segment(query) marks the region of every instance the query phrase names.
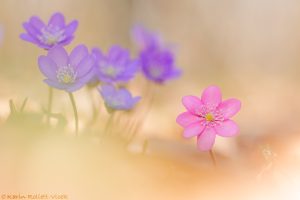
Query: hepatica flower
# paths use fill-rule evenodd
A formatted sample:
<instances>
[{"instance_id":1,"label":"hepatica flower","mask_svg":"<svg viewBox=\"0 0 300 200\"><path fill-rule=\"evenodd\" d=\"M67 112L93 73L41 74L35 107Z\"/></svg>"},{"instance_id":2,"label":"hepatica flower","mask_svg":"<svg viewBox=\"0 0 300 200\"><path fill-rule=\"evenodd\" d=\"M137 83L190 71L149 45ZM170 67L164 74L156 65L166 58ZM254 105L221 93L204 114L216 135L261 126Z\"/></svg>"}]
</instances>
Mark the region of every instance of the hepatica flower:
<instances>
[{"instance_id":1,"label":"hepatica flower","mask_svg":"<svg viewBox=\"0 0 300 200\"><path fill-rule=\"evenodd\" d=\"M27 33L21 33L20 38L31 43L35 44L40 47L48 50L49 49L56 45L63 45L61 46L68 45L74 38L73 34L76 30L78 25L78 21L74 20L68 24L65 24L65 20L64 16L60 13L54 13L51 17L47 25L39 17L35 16L31 17L28 22L23 23L23 26Z\"/></svg>"},{"instance_id":2,"label":"hepatica flower","mask_svg":"<svg viewBox=\"0 0 300 200\"><path fill-rule=\"evenodd\" d=\"M171 50L164 45L161 40L156 34L149 31L142 27L138 26L133 28L133 38L139 47L140 48L139 59L144 76L148 79L157 83L163 83L168 80L179 77L182 72L176 67L175 63L175 59L174 55Z\"/></svg>"},{"instance_id":3,"label":"hepatica flower","mask_svg":"<svg viewBox=\"0 0 300 200\"><path fill-rule=\"evenodd\" d=\"M132 97L131 93L127 90L124 88L118 89L111 85L103 85L100 89L99 87L99 91L104 100L105 104L109 111L110 110L128 110L132 109L141 98L142 97Z\"/></svg>"},{"instance_id":4,"label":"hepatica flower","mask_svg":"<svg viewBox=\"0 0 300 200\"><path fill-rule=\"evenodd\" d=\"M181 73L181 71L175 67L174 56L169 50L146 50L141 52L139 57L142 70L142 71L146 78L157 83L164 83L165 81L179 77Z\"/></svg>"},{"instance_id":5,"label":"hepatica flower","mask_svg":"<svg viewBox=\"0 0 300 200\"><path fill-rule=\"evenodd\" d=\"M52 87L69 92L73 92L79 89L85 85L92 77L94 73L93 68L94 63L94 59L92 55L89 55L88 50L84 45L79 45L72 50L69 56L68 54L62 46L56 46L49 50L47 56L41 56L38 58L38 62L40 70L47 78L43 81L46 83L51 87Z\"/></svg>"},{"instance_id":6,"label":"hepatica flower","mask_svg":"<svg viewBox=\"0 0 300 200\"><path fill-rule=\"evenodd\" d=\"M163 43L162 40L158 34L151 32L143 27L138 25L135 25L132 30L132 34L134 41L140 49L144 50L147 49L147 50L152 49L162 48L163 47Z\"/></svg>"},{"instance_id":7,"label":"hepatica flower","mask_svg":"<svg viewBox=\"0 0 300 200\"><path fill-rule=\"evenodd\" d=\"M203 151L211 150L214 144L216 136L217 135L224 137L229 137L234 136L239 133L239 129L236 123L230 119L232 117L240 110L241 106L241 101L232 98L227 100L222 101L222 96L219 87L211 86L206 88L202 94L201 98L194 96L187 96L183 97L182 102L185 107L188 111L183 113L178 116L176 121L180 125L185 129L183 134L186 139L197 135L197 144L199 149Z\"/></svg>"},{"instance_id":8,"label":"hepatica flower","mask_svg":"<svg viewBox=\"0 0 300 200\"><path fill-rule=\"evenodd\" d=\"M108 55L103 54L100 49L96 48L95 47L92 51L93 56L94 55L96 61L95 66L96 70L96 74L98 78L101 82L108 83L126 82L133 78L138 69L138 62L135 60L131 60L130 56L129 51L118 46L112 46L107 54Z\"/></svg>"}]
</instances>

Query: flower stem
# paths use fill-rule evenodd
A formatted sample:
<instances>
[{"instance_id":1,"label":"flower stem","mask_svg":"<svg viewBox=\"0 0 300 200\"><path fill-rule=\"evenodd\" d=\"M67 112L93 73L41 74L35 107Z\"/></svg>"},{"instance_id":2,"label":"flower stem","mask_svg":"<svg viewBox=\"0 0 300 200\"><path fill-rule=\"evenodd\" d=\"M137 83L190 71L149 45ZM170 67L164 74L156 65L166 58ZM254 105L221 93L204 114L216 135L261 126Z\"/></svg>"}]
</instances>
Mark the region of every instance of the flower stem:
<instances>
[{"instance_id":1,"label":"flower stem","mask_svg":"<svg viewBox=\"0 0 300 200\"><path fill-rule=\"evenodd\" d=\"M77 137L78 135L78 116L76 104L74 97L72 93L69 93L69 95L73 109L74 113L75 123L75 133Z\"/></svg>"},{"instance_id":2,"label":"flower stem","mask_svg":"<svg viewBox=\"0 0 300 200\"><path fill-rule=\"evenodd\" d=\"M209 152L211 158L214 166L216 169L217 165L217 164L215 156L213 151L212 148Z\"/></svg>"},{"instance_id":3,"label":"flower stem","mask_svg":"<svg viewBox=\"0 0 300 200\"><path fill-rule=\"evenodd\" d=\"M113 122L115 112L112 112L110 115L105 127L104 132L103 136L104 135L109 135L111 131L111 126Z\"/></svg>"},{"instance_id":4,"label":"flower stem","mask_svg":"<svg viewBox=\"0 0 300 200\"><path fill-rule=\"evenodd\" d=\"M48 112L47 117L47 125L50 125L50 117L52 110L53 93L53 88L51 87L49 87L48 103L47 112Z\"/></svg>"}]
</instances>

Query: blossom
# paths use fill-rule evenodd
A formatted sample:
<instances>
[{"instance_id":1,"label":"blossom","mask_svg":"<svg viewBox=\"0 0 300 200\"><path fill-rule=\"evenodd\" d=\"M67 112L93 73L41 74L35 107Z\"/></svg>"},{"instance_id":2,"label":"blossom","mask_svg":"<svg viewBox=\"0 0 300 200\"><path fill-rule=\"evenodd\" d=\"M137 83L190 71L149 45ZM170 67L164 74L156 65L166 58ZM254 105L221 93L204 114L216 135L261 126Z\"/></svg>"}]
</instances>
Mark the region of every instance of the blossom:
<instances>
[{"instance_id":1,"label":"blossom","mask_svg":"<svg viewBox=\"0 0 300 200\"><path fill-rule=\"evenodd\" d=\"M139 56L142 70L143 73L146 78L157 83L163 83L168 80L172 79L177 78L181 75L181 70L180 70L175 67L174 56L169 50L146 50L141 52Z\"/></svg>"},{"instance_id":2,"label":"blossom","mask_svg":"<svg viewBox=\"0 0 300 200\"><path fill-rule=\"evenodd\" d=\"M132 32L133 39L139 48L140 49L144 50L147 49L147 50L151 49L155 49L163 47L163 43L161 37L156 33L151 32L142 26L137 25L133 27Z\"/></svg>"},{"instance_id":3,"label":"blossom","mask_svg":"<svg viewBox=\"0 0 300 200\"><path fill-rule=\"evenodd\" d=\"M197 145L199 149L203 151L207 151L211 149L214 144L216 136L217 135L224 137L229 137L234 136L239 133L239 129L236 123L230 119L232 117L240 110L241 106L241 102L238 100L233 98L222 101L222 97L221 92L219 88L215 86L211 86L206 88L202 94L201 99L195 96L187 96L183 97L182 102L185 107L188 111L179 115L176 120L178 124L182 126L185 129L183 134L186 139L197 135Z\"/></svg>"},{"instance_id":4,"label":"blossom","mask_svg":"<svg viewBox=\"0 0 300 200\"><path fill-rule=\"evenodd\" d=\"M87 47L83 45L79 45L73 49L69 56L66 50L61 46L56 46L49 50L46 56L43 55L38 58L38 62L40 70L47 78L43 81L50 86L58 89L67 91L68 92L72 92L77 90L84 86L92 77L94 73L93 68L94 63L94 59L92 55L89 55Z\"/></svg>"},{"instance_id":5,"label":"blossom","mask_svg":"<svg viewBox=\"0 0 300 200\"><path fill-rule=\"evenodd\" d=\"M128 110L132 109L141 98L142 97L136 96L138 97L132 97L131 93L127 90L124 88L118 89L116 88L112 85L104 85L100 88L98 88L99 91L104 100L105 104L109 111L110 110Z\"/></svg>"},{"instance_id":6,"label":"blossom","mask_svg":"<svg viewBox=\"0 0 300 200\"><path fill-rule=\"evenodd\" d=\"M139 59L141 67L143 73L146 78L157 83L163 83L168 80L172 79L177 78L181 75L181 70L179 70L175 64L175 57L172 51L167 47L163 43L159 36L154 33L152 33L144 28L139 26L133 28L133 38L139 47L140 48Z\"/></svg>"},{"instance_id":7,"label":"blossom","mask_svg":"<svg viewBox=\"0 0 300 200\"><path fill-rule=\"evenodd\" d=\"M28 22L22 23L26 33L21 33L20 38L31 43L35 44L40 47L48 50L54 46L59 45L65 46L69 44L74 38L73 34L76 30L78 25L78 21L74 20L66 25L64 16L60 13L54 13L51 17L47 25L37 16L32 16Z\"/></svg>"},{"instance_id":8,"label":"blossom","mask_svg":"<svg viewBox=\"0 0 300 200\"><path fill-rule=\"evenodd\" d=\"M99 80L103 82L107 83L126 82L133 78L138 69L138 62L135 60L131 60L130 56L129 51L118 46L112 46L107 54L108 55L103 54L100 49L96 48L95 47L92 51L93 56L94 55L96 61L95 65L96 69L96 74Z\"/></svg>"}]
</instances>

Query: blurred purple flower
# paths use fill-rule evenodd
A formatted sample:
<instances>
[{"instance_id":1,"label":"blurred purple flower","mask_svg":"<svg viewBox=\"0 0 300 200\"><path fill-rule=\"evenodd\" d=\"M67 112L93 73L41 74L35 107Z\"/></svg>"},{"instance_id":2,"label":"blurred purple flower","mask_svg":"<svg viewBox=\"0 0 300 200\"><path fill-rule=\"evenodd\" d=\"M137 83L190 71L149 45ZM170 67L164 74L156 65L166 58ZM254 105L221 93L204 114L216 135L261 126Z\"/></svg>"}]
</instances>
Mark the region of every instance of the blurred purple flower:
<instances>
[{"instance_id":1,"label":"blurred purple flower","mask_svg":"<svg viewBox=\"0 0 300 200\"><path fill-rule=\"evenodd\" d=\"M91 79L94 74L93 66L94 64L94 60L93 56L88 54L88 50L86 46L82 45L78 45L78 46L74 48L72 52L68 55L64 48L60 46L56 46L49 50L47 56L41 56L38 58L38 62L40 70L46 77L44 81L46 83L51 87L52 87L69 92L73 92L79 89L85 85Z\"/></svg>"},{"instance_id":2,"label":"blurred purple flower","mask_svg":"<svg viewBox=\"0 0 300 200\"><path fill-rule=\"evenodd\" d=\"M128 110L132 109L135 105L140 99L142 97L132 97L131 93L127 90L123 88L119 89L118 89L111 85L103 85L102 87L98 89L100 93L104 100L105 104L109 111L110 110Z\"/></svg>"},{"instance_id":3,"label":"blurred purple flower","mask_svg":"<svg viewBox=\"0 0 300 200\"><path fill-rule=\"evenodd\" d=\"M145 50L146 49L154 49L161 48L163 45L162 41L158 34L150 32L150 31L146 29L142 26L137 25L132 28L132 34L134 42L138 45L139 49Z\"/></svg>"},{"instance_id":4,"label":"blurred purple flower","mask_svg":"<svg viewBox=\"0 0 300 200\"><path fill-rule=\"evenodd\" d=\"M175 67L174 58L173 54L169 51L168 50L164 51L154 50L145 50L147 51L142 51L139 56L142 70L143 73L148 79L157 83L163 83L168 80L175 78L178 78L181 74L181 70L180 70Z\"/></svg>"},{"instance_id":5,"label":"blurred purple flower","mask_svg":"<svg viewBox=\"0 0 300 200\"><path fill-rule=\"evenodd\" d=\"M60 13L54 13L51 17L47 25L37 16L32 16L28 22L23 23L23 26L27 33L21 33L20 38L31 43L35 44L40 47L48 50L56 45L60 45L64 46L69 44L74 38L73 34L76 30L78 25L78 21L74 20L67 25L65 24L65 20L64 16Z\"/></svg>"},{"instance_id":6,"label":"blurred purple flower","mask_svg":"<svg viewBox=\"0 0 300 200\"><path fill-rule=\"evenodd\" d=\"M152 33L140 26L136 26L133 30L133 37L135 41L140 48L139 59L141 65L142 71L146 78L157 83L163 83L168 80L175 78L178 78L181 74L181 70L178 69L175 64L175 60L174 55L169 48L165 47L159 37L154 33Z\"/></svg>"},{"instance_id":7,"label":"blurred purple flower","mask_svg":"<svg viewBox=\"0 0 300 200\"><path fill-rule=\"evenodd\" d=\"M96 70L96 74L99 80L103 82L107 83L126 82L133 78L138 69L138 61L134 60L131 60L130 57L129 51L118 46L114 46L112 47L111 47L107 55L103 54L100 49L96 48L95 47L92 51L93 56L94 55L96 62L95 66Z\"/></svg>"}]
</instances>

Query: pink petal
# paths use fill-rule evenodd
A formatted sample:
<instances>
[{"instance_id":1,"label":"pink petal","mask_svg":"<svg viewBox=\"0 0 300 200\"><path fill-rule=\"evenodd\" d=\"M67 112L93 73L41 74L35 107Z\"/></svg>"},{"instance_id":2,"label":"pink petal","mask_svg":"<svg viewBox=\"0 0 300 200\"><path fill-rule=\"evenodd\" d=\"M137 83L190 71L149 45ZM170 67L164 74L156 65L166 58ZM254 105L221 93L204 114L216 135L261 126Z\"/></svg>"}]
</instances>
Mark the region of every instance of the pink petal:
<instances>
[{"instance_id":1,"label":"pink petal","mask_svg":"<svg viewBox=\"0 0 300 200\"><path fill-rule=\"evenodd\" d=\"M184 132L183 134L185 138L188 138L199 135L201 134L205 127L206 126L201 125L201 123L197 122L195 123L194 123L186 127L185 128Z\"/></svg>"},{"instance_id":2,"label":"pink petal","mask_svg":"<svg viewBox=\"0 0 300 200\"><path fill-rule=\"evenodd\" d=\"M203 104L199 98L195 96L185 96L182 98L182 102L186 109L191 112L195 114L199 114L199 111L200 113L204 105Z\"/></svg>"},{"instance_id":3,"label":"pink petal","mask_svg":"<svg viewBox=\"0 0 300 200\"><path fill-rule=\"evenodd\" d=\"M196 122L199 122L200 120L200 118L198 116L194 115L189 112L185 112L183 113L182 113L177 117L176 122L183 127L185 127Z\"/></svg>"},{"instance_id":4,"label":"pink petal","mask_svg":"<svg viewBox=\"0 0 300 200\"><path fill-rule=\"evenodd\" d=\"M225 120L227 121L222 122L220 125L215 127L216 132L219 136L228 137L234 136L238 134L239 130L239 129L237 125L234 121L230 120Z\"/></svg>"},{"instance_id":5,"label":"pink petal","mask_svg":"<svg viewBox=\"0 0 300 200\"><path fill-rule=\"evenodd\" d=\"M215 142L215 140L216 134L214 129L209 127L206 127L202 134L198 136L197 141L197 145L199 149L199 150L203 151L207 151L211 150Z\"/></svg>"},{"instance_id":6,"label":"pink petal","mask_svg":"<svg viewBox=\"0 0 300 200\"><path fill-rule=\"evenodd\" d=\"M48 78L52 80L56 80L56 73L57 67L55 63L50 58L46 56L39 56L38 60L38 64L41 72Z\"/></svg>"},{"instance_id":7,"label":"pink petal","mask_svg":"<svg viewBox=\"0 0 300 200\"><path fill-rule=\"evenodd\" d=\"M240 110L241 106L241 102L239 100L235 99L229 99L227 100L226 100L220 103L219 107L218 105L218 110L222 113L225 119L231 118L233 116Z\"/></svg>"},{"instance_id":8,"label":"pink petal","mask_svg":"<svg viewBox=\"0 0 300 200\"><path fill-rule=\"evenodd\" d=\"M207 105L211 107L216 107L220 104L222 100L222 96L221 92L219 88L215 86L211 86L207 88L203 91L201 98L201 102L202 100L203 104Z\"/></svg>"},{"instance_id":9,"label":"pink petal","mask_svg":"<svg viewBox=\"0 0 300 200\"><path fill-rule=\"evenodd\" d=\"M63 67L68 65L68 55L64 48L60 46L56 46L54 47L48 51L48 56L56 63L58 67Z\"/></svg>"}]
</instances>

